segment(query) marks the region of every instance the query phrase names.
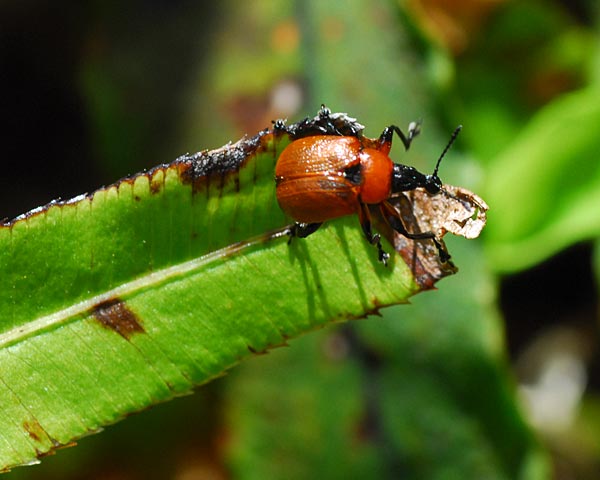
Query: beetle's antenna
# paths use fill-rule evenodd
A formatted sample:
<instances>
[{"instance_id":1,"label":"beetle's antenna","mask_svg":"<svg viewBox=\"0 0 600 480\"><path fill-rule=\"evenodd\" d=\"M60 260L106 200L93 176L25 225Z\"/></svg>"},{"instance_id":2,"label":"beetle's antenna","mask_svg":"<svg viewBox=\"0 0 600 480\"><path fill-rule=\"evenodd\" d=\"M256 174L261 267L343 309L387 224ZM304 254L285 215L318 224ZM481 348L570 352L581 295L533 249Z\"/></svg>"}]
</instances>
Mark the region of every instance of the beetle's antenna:
<instances>
[{"instance_id":1,"label":"beetle's antenna","mask_svg":"<svg viewBox=\"0 0 600 480\"><path fill-rule=\"evenodd\" d=\"M462 124L456 127L456 128L452 134L452 135L448 143L439 158L437 162L432 176L437 176L438 171L441 161L449 150L456 139L462 128Z\"/></svg>"}]
</instances>

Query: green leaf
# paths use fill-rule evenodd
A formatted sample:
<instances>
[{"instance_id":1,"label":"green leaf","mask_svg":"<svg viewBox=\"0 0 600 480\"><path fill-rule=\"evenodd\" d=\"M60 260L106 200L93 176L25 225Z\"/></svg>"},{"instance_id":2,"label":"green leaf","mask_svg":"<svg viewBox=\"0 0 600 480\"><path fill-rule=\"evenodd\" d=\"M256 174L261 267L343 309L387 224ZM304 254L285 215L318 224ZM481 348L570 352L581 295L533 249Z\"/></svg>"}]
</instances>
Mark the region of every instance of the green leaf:
<instances>
[{"instance_id":1,"label":"green leaf","mask_svg":"<svg viewBox=\"0 0 600 480\"><path fill-rule=\"evenodd\" d=\"M0 467L5 468L29 462L125 416L178 395L221 374L243 358L281 344L291 338L334 321L365 316L386 305L404 302L419 289L408 266L396 254L387 268L377 261L375 249L365 241L354 217L331 222L308 240L297 239L289 246L281 229L287 222L275 200L273 168L277 157L299 127L291 125L286 131L275 129L212 152L184 156L176 161L67 202L57 202L31 212L0 228L0 412Z\"/></svg>"},{"instance_id":2,"label":"green leaf","mask_svg":"<svg viewBox=\"0 0 600 480\"><path fill-rule=\"evenodd\" d=\"M600 163L597 156L600 151L600 138L597 133L597 126L600 122L600 91L596 88L589 88L560 98L540 111L512 144L490 165L486 198L493 212L486 235L489 256L495 270L506 272L518 270L532 266L571 244L600 235Z\"/></svg>"},{"instance_id":3,"label":"green leaf","mask_svg":"<svg viewBox=\"0 0 600 480\"><path fill-rule=\"evenodd\" d=\"M490 273L474 261L482 253L470 243L456 242L460 248L453 248L467 267L461 274L445 279L438 292L413 297L411 306L386 309L381 318L350 324L342 329L330 329L295 342L293 348L274 351L260 362L246 362L228 378L226 393L227 431L235 432L229 446L234 478L306 478L317 471L325 478L441 478L540 479L549 477L546 459L521 417L514 400L514 388L503 357L500 318L490 309L485 279Z\"/></svg>"}]
</instances>

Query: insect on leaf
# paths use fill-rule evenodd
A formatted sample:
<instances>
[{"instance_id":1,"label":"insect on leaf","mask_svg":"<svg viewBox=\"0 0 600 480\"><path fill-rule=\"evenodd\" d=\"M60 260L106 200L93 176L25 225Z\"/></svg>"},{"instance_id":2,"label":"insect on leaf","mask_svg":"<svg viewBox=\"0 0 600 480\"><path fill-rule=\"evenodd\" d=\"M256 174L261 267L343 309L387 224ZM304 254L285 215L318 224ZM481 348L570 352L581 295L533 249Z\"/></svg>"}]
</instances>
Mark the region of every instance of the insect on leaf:
<instances>
[{"instance_id":1,"label":"insect on leaf","mask_svg":"<svg viewBox=\"0 0 600 480\"><path fill-rule=\"evenodd\" d=\"M387 268L378 262L372 245L366 243L355 218L349 216L330 223L308 239L287 244L286 226L290 223L276 204L274 170L279 153L293 140L308 135L361 135L362 126L345 114L322 114L288 126L279 121L271 128L216 150L189 155L68 201L54 202L0 225L0 469L31 463L43 456L129 414L184 393L220 375L245 357L285 343L289 339L332 322L367 316L384 306L399 303L455 270L451 264L442 265L430 247L386 235L402 256ZM401 198L401 209L412 214L407 226L434 230L440 238L448 231L473 237L472 224L484 225L483 217L470 218L476 206L482 216L486 204L468 192L448 186L449 195L435 200L417 191ZM418 270L406 260L418 259Z\"/></svg>"}]
</instances>

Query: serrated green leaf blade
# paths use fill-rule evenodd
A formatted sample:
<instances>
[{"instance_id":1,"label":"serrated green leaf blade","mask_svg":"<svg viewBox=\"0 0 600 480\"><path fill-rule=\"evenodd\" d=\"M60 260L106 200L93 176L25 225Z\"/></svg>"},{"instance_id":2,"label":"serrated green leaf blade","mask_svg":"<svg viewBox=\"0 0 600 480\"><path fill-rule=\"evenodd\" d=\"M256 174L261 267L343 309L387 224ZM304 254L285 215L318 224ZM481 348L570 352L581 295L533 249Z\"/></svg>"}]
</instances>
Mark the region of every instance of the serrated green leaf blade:
<instances>
[{"instance_id":1,"label":"serrated green leaf blade","mask_svg":"<svg viewBox=\"0 0 600 480\"><path fill-rule=\"evenodd\" d=\"M366 242L353 216L328 224L308 240L297 239L289 246L283 228L287 222L275 201L273 171L279 152L290 142L289 134L265 131L252 139L206 154L181 159L68 202L58 202L29 213L0 228L0 282L0 446L0 466L4 468L27 463L131 413L182 394L222 373L245 357L285 343L288 339L332 322L376 313L381 306L403 302L419 290L408 267L395 255L387 268L378 262L373 247Z\"/></svg>"}]
</instances>

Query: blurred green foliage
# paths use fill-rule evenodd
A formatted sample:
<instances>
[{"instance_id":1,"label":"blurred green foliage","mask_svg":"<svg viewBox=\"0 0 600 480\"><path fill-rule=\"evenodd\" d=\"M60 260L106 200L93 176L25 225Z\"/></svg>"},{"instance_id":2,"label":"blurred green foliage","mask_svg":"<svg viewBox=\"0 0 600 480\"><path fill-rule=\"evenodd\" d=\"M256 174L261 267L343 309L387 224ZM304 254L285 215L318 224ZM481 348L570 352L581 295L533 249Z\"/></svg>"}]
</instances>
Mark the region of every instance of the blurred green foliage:
<instances>
[{"instance_id":1,"label":"blurred green foliage","mask_svg":"<svg viewBox=\"0 0 600 480\"><path fill-rule=\"evenodd\" d=\"M572 244L600 236L600 161L596 158L600 152L600 137L597 130L600 125L600 87L591 87L558 98L540 110L502 153L489 164L487 198L496 208L498 216L490 225L486 233L489 258L496 270L503 271L520 270L534 265Z\"/></svg>"},{"instance_id":2,"label":"blurred green foliage","mask_svg":"<svg viewBox=\"0 0 600 480\"><path fill-rule=\"evenodd\" d=\"M293 478L474 478L539 479L575 473L590 479L598 477L600 431L597 399L589 395L577 423L565 437L579 440L576 456L566 445L552 442L549 456L523 420L504 342L504 327L498 307L498 274L530 268L578 241L600 242L600 101L599 8L593 0L573 3L535 0L511 1L462 0L449 9L447 3L433 0L320 2L313 0L290 2L225 2L208 9L177 2L171 9L159 3L129 2L126 17L109 8L90 8L78 73L95 151L111 177L172 160L179 153L215 147L266 127L273 118L312 115L321 103L358 118L372 137L392 122L406 127L409 121L423 119L423 133L407 155L394 148L393 158L428 172L456 124L464 124L463 134L441 167L442 180L478 192L491 206L482 245L460 239L448 243L461 272L437 285L439 290L416 297L412 305L389 309L380 317L311 335L238 367L231 375L202 389L196 399L179 400L117 425L32 469L20 469L11 474L16 478L81 478L103 478L110 474L125 478ZM193 438L184 431L199 418L207 421Z\"/></svg>"}]
</instances>

